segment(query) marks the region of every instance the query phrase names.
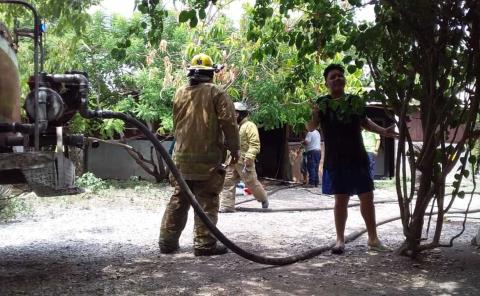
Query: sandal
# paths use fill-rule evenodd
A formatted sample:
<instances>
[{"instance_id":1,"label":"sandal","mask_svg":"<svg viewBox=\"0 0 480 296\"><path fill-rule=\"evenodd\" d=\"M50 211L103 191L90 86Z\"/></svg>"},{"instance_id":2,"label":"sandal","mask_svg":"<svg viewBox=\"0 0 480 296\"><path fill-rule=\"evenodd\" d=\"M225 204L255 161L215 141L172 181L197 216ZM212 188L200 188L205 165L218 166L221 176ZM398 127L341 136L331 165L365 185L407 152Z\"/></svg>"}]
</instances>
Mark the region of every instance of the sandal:
<instances>
[{"instance_id":1,"label":"sandal","mask_svg":"<svg viewBox=\"0 0 480 296\"><path fill-rule=\"evenodd\" d=\"M383 243L379 243L375 245L369 245L368 247L370 251L381 252L391 252L392 250L392 249L382 244Z\"/></svg>"}]
</instances>

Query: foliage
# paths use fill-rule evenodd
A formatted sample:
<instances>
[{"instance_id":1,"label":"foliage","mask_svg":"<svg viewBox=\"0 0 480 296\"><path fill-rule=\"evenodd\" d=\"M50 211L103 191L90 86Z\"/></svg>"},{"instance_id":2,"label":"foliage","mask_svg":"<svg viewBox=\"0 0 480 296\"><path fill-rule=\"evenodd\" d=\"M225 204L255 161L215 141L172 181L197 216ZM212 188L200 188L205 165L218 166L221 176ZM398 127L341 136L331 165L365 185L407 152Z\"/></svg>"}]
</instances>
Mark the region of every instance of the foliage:
<instances>
[{"instance_id":1,"label":"foliage","mask_svg":"<svg viewBox=\"0 0 480 296\"><path fill-rule=\"evenodd\" d=\"M108 183L105 181L97 177L92 173L91 172L87 172L81 176L76 179L76 184L80 187L87 189L89 191L94 193L104 189L108 189Z\"/></svg>"},{"instance_id":2,"label":"foliage","mask_svg":"<svg viewBox=\"0 0 480 296\"><path fill-rule=\"evenodd\" d=\"M116 44L116 46L111 49L112 56L117 59L120 60L127 56L127 50L131 45L131 37L142 31L144 34L145 44L147 40L152 44L157 44L161 42L165 27L165 21L168 17L168 12L164 7L162 1L158 0L136 0L136 9L144 16L139 24L141 26L139 27L130 26L126 34L122 36L122 40Z\"/></svg>"},{"instance_id":3,"label":"foliage","mask_svg":"<svg viewBox=\"0 0 480 296\"><path fill-rule=\"evenodd\" d=\"M7 185L0 185L0 221L4 221L12 219L16 217L20 213L24 214L28 214L29 209L24 200L17 198L13 196L11 190L11 186Z\"/></svg>"},{"instance_id":4,"label":"foliage","mask_svg":"<svg viewBox=\"0 0 480 296\"><path fill-rule=\"evenodd\" d=\"M67 29L71 29L79 36L85 29L90 17L86 10L93 5L99 4L101 0L70 0L67 6L64 0L34 0L32 1L26 1L34 5L37 10L39 15L43 20L47 20L52 29L55 34L60 35ZM23 26L27 25L31 27L33 26L33 18L31 12L22 6L9 4L0 4L1 9L0 18L9 25L12 26L15 19L20 21L20 25Z\"/></svg>"},{"instance_id":5,"label":"foliage","mask_svg":"<svg viewBox=\"0 0 480 296\"><path fill-rule=\"evenodd\" d=\"M101 190L103 195L104 190L131 189L140 194L147 194L153 192L156 188L165 186L165 183L161 183L158 185L156 185L151 182L139 179L139 177L135 176L130 177L128 180L104 180L95 176L92 172L87 172L81 176L76 179L76 185L87 190L88 192L93 193L99 193Z\"/></svg>"},{"instance_id":6,"label":"foliage","mask_svg":"<svg viewBox=\"0 0 480 296\"><path fill-rule=\"evenodd\" d=\"M277 128L287 124L297 129L304 129L304 124L309 118L310 109L309 102L319 95L324 88L321 77L322 72L328 61L323 61L318 64L309 62L309 72L298 73L304 68L305 61L297 49L281 44L272 47L269 42L262 39L253 39L249 30L253 17L253 10L251 6L245 5L246 15L242 21L239 30L235 30L225 17L221 15L215 22L200 21L196 27L192 29L192 41L187 47L187 55L202 51L211 54L213 58L226 66L223 72L217 78L217 82L227 87L228 94L236 101L245 101L253 108L252 119L267 129ZM351 92L358 93L362 87L361 71L356 71L346 77L351 81ZM275 34L283 30L283 26L278 26L279 22L268 21L267 25L262 28L262 34ZM301 87L291 87L292 83L299 86L298 79L299 75L306 79ZM333 54L331 61L341 61L341 54ZM207 12L206 20L212 19ZM193 3L190 7L196 7ZM291 90L286 92L285 88Z\"/></svg>"},{"instance_id":7,"label":"foliage","mask_svg":"<svg viewBox=\"0 0 480 296\"><path fill-rule=\"evenodd\" d=\"M156 28L151 21L151 10L156 1L149 4L149 12L145 13L145 1L139 1L137 7L144 14L137 14L128 20L118 16L109 17L98 12L88 20L80 36L76 31L66 27L59 36L56 32L55 23L51 24L53 28L47 33L46 45L47 57L44 70L58 73L73 69L87 72L91 85L90 104L92 108L102 108L129 113L141 119L154 131L164 134L171 133L172 125L171 109L175 89L186 82L185 75L186 62L197 52L206 52L218 63L225 65L225 69L216 76L216 82L224 87L233 99L247 101L253 109L252 118L266 129L276 128L287 124L301 130L309 116L309 101L318 96L323 87L320 74L326 63L312 64L305 87L293 89L290 93L284 91L296 78L291 74L302 68L304 60L298 58L298 50L285 45L275 49L275 56L252 59L252 52L270 52L261 40L247 41L248 29L252 20L252 7L247 7L247 15L238 31L220 9L230 1L217 1L219 10L205 9L205 16L198 19L194 29L187 24L178 25L175 12L163 13L162 25ZM86 121L77 116L71 123L72 130L104 138L114 138L126 128L118 120ZM29 65L22 70L22 82L27 80L32 68L32 53L30 44L23 43L19 55L21 65ZM348 77L354 86L354 93L361 89L361 70ZM153 30L162 33L160 41L149 32ZM340 61L342 57L337 53L333 60ZM195 9L201 6L192 4Z\"/></svg>"},{"instance_id":8,"label":"foliage","mask_svg":"<svg viewBox=\"0 0 480 296\"><path fill-rule=\"evenodd\" d=\"M374 181L375 185L375 189L387 189L394 190L395 186L395 180L391 179L384 179L380 180L376 180Z\"/></svg>"}]
</instances>

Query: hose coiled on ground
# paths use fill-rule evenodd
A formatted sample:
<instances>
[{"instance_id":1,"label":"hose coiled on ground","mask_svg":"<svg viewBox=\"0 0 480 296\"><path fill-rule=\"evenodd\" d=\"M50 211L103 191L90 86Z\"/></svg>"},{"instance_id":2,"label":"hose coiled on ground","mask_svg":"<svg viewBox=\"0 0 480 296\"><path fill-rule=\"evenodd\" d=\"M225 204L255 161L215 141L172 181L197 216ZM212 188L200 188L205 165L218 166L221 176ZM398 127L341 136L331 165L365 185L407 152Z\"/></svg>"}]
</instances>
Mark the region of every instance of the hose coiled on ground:
<instances>
[{"instance_id":1,"label":"hose coiled on ground","mask_svg":"<svg viewBox=\"0 0 480 296\"><path fill-rule=\"evenodd\" d=\"M246 259L257 263L269 265L286 265L311 258L331 249L335 243L325 246L315 248L300 254L283 257L269 257L258 255L243 249L226 237L212 222L204 212L194 196L180 172L179 172L170 156L161 143L151 131L142 123L138 120L124 113L98 110L91 110L81 109L81 115L86 118L106 118L119 119L129 123L136 127L151 141L155 148L161 155L177 181L179 185L187 194L189 201L195 212L202 221L217 239L233 252ZM352 240L349 235L346 240Z\"/></svg>"},{"instance_id":2,"label":"hose coiled on ground","mask_svg":"<svg viewBox=\"0 0 480 296\"><path fill-rule=\"evenodd\" d=\"M133 125L143 132L152 143L160 154L176 179L179 185L187 194L189 201L195 212L215 237L233 252L246 259L260 264L281 266L295 263L300 261L309 259L319 255L324 252L329 250L334 247L335 243L309 250L298 254L285 257L269 257L258 255L243 249L226 237L212 222L205 213L199 204L168 153L153 133L142 123L136 119L126 114L117 112L107 111L96 111L84 109L81 110L81 115L86 118L107 118L120 119ZM345 243L351 242L367 232L365 229L353 233L345 237ZM395 217L377 223L377 227L400 219L400 217ZM480 212L480 209L469 210L470 214ZM465 213L465 211L454 211L453 213ZM433 215L438 214L434 211Z\"/></svg>"}]
</instances>

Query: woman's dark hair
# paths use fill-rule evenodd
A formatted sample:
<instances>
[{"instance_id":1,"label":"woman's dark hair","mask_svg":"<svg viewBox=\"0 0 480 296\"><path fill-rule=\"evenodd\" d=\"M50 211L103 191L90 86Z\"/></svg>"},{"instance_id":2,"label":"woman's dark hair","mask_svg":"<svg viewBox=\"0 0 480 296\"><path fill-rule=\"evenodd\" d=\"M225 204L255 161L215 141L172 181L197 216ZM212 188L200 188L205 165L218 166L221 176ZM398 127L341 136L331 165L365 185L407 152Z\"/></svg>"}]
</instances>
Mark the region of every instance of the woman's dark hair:
<instances>
[{"instance_id":1,"label":"woman's dark hair","mask_svg":"<svg viewBox=\"0 0 480 296\"><path fill-rule=\"evenodd\" d=\"M343 66L339 64L331 64L324 70L323 75L325 80L327 80L327 79L329 72L334 71L332 70L337 70L341 72L343 74L345 71Z\"/></svg>"}]
</instances>

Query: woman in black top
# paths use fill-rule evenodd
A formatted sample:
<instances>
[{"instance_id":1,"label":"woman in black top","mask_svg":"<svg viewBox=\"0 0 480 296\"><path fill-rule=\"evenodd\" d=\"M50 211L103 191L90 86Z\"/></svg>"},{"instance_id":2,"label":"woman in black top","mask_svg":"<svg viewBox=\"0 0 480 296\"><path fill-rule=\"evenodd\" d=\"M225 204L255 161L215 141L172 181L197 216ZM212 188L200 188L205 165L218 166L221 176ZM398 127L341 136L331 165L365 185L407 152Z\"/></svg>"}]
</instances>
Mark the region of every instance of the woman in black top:
<instances>
[{"instance_id":1,"label":"woman in black top","mask_svg":"<svg viewBox=\"0 0 480 296\"><path fill-rule=\"evenodd\" d=\"M387 137L395 137L394 125L386 129L377 125L365 115L365 104L360 97L347 94L344 91L346 80L344 76L344 69L341 65L333 64L327 67L324 72L325 83L329 91L329 95L319 98L312 114L314 126L320 126L325 145L325 156L322 181L322 189L324 194L333 194L335 198L335 206L334 213L337 236L336 245L331 252L335 254L343 254L345 246L344 235L346 221L348 215L347 208L350 195L358 195L360 200L360 207L368 232L368 246L373 250L381 251L388 250L380 241L377 236L375 217L375 210L373 202L373 181L369 172L369 162L367 153L364 147L361 132L361 127Z\"/></svg>"}]
</instances>

